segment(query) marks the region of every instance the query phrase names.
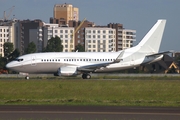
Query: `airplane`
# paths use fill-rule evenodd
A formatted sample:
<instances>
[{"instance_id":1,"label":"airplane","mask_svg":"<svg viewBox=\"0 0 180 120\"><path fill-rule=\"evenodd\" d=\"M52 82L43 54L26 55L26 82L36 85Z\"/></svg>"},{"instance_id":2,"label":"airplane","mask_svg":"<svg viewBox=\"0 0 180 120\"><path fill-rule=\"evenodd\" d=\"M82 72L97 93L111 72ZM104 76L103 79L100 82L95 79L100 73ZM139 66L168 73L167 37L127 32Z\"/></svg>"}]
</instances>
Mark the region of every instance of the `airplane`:
<instances>
[{"instance_id":1,"label":"airplane","mask_svg":"<svg viewBox=\"0 0 180 120\"><path fill-rule=\"evenodd\" d=\"M158 53L160 46L165 26L166 22L167 21L163 19L159 19L155 24L140 42L140 43L133 47L123 50L116 52L61 52L54 52L36 53L28 54L18 57L17 58L6 65L6 68L10 69L14 71L26 73L47 74L51 73L55 75L56 76L76 76L82 74L82 78L85 79L90 79L91 77L90 73L103 72L117 71L132 68L137 67L141 65L152 63L161 60L163 57L163 55L169 53L169 51L165 52ZM29 79L28 75L25 79Z\"/></svg>"}]
</instances>

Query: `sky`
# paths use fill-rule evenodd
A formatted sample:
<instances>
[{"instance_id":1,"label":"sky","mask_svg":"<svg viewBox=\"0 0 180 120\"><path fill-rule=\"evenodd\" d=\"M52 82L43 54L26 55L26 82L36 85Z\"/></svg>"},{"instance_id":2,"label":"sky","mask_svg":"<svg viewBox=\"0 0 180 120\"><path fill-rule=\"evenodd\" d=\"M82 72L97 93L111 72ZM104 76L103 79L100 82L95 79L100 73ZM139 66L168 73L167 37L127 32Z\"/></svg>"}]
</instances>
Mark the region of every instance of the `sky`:
<instances>
[{"instance_id":1,"label":"sky","mask_svg":"<svg viewBox=\"0 0 180 120\"><path fill-rule=\"evenodd\" d=\"M125 29L129 29L136 30L136 40L134 43L134 45L138 44L140 41L156 22L159 19L166 19L166 25L161 45L160 49L161 53L163 51L173 50L176 51L180 51L180 0L0 0L0 19L3 18L3 14L7 9L7 15L9 11L8 9L15 6L9 18L13 18L13 14L16 19L23 20L28 19L32 20L36 19L40 19L45 22L49 22L49 18L53 16L53 8L55 4L62 4L67 3L71 4L75 7L79 7L79 17L82 21L85 17L89 21L93 22L97 25L106 25L110 23L121 23Z\"/></svg>"}]
</instances>

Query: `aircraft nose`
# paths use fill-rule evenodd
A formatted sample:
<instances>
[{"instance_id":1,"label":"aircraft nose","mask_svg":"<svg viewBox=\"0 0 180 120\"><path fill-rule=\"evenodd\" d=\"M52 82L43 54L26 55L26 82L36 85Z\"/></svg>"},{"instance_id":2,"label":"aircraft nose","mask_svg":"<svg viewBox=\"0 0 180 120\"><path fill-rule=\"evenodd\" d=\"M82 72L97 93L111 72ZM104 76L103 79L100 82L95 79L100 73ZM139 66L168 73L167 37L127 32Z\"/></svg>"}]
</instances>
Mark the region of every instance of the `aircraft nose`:
<instances>
[{"instance_id":1,"label":"aircraft nose","mask_svg":"<svg viewBox=\"0 0 180 120\"><path fill-rule=\"evenodd\" d=\"M12 67L12 63L11 62L7 64L6 63L6 68L8 68L8 69Z\"/></svg>"}]
</instances>

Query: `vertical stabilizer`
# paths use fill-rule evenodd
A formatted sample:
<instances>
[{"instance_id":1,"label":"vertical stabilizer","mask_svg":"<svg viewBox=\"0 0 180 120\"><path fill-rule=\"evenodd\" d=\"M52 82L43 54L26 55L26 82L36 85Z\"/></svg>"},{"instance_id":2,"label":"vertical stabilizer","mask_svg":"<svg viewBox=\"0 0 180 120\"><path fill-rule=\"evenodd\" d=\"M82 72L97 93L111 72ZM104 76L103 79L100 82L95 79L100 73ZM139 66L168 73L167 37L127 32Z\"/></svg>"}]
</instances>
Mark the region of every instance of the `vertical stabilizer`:
<instances>
[{"instance_id":1,"label":"vertical stabilizer","mask_svg":"<svg viewBox=\"0 0 180 120\"><path fill-rule=\"evenodd\" d=\"M145 52L149 52L158 53L160 46L162 38L162 37L164 30L166 22L166 20L158 20L157 22L145 36L138 45L140 47L140 51Z\"/></svg>"}]
</instances>

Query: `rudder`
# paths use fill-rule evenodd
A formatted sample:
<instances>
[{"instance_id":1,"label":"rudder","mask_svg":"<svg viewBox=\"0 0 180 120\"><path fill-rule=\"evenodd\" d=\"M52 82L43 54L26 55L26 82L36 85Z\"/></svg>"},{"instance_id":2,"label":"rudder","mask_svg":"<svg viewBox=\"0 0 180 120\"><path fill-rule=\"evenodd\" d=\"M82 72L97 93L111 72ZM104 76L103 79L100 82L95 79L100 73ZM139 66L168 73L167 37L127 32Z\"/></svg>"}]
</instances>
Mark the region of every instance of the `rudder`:
<instances>
[{"instance_id":1,"label":"rudder","mask_svg":"<svg viewBox=\"0 0 180 120\"><path fill-rule=\"evenodd\" d=\"M158 53L160 46L164 30L166 22L166 20L158 20L156 23L145 36L137 46L138 46L140 47L140 51L145 52Z\"/></svg>"}]
</instances>

